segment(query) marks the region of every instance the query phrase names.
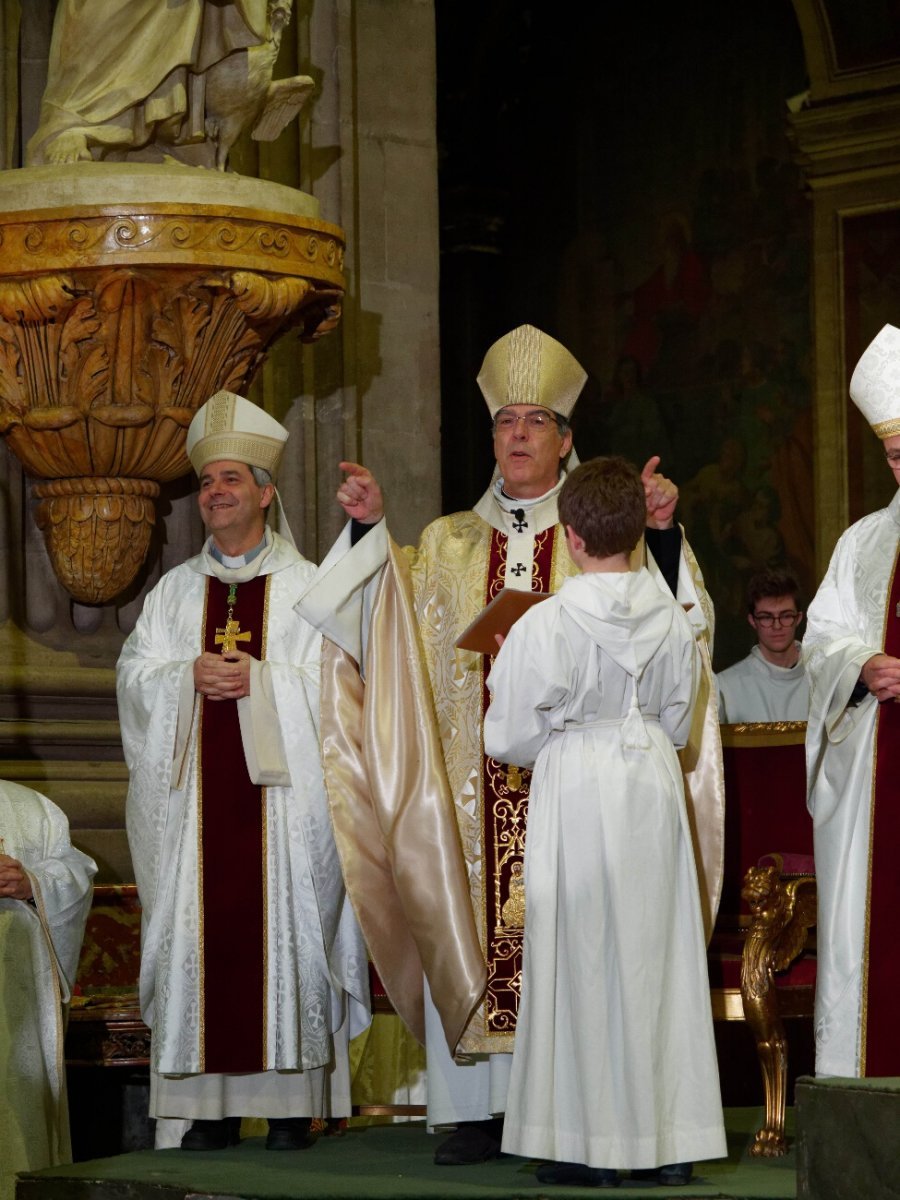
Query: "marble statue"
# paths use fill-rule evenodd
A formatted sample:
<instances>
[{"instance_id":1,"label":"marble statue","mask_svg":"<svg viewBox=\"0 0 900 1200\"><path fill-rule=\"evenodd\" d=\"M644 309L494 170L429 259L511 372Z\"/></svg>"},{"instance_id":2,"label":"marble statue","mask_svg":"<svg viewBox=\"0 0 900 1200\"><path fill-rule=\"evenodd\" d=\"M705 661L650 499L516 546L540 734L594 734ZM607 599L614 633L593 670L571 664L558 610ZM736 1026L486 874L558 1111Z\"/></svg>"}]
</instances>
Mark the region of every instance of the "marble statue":
<instances>
[{"instance_id":1,"label":"marble statue","mask_svg":"<svg viewBox=\"0 0 900 1200\"><path fill-rule=\"evenodd\" d=\"M139 0L60 0L55 16L46 87L38 129L27 145L28 166L96 160L160 162L167 159L225 170L229 151L242 131L249 127L256 140L273 140L300 109L315 85L308 75L275 81L271 80L283 30L290 21L293 0L180 0L176 3Z\"/></svg>"}]
</instances>

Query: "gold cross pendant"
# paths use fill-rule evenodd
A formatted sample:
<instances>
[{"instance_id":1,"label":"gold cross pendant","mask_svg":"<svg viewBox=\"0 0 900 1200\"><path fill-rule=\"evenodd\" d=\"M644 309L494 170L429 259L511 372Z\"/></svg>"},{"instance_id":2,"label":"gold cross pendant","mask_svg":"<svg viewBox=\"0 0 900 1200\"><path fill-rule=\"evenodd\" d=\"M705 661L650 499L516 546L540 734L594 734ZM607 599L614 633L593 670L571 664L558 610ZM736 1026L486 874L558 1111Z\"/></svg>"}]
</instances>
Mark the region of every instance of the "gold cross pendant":
<instances>
[{"instance_id":1,"label":"gold cross pendant","mask_svg":"<svg viewBox=\"0 0 900 1200\"><path fill-rule=\"evenodd\" d=\"M252 635L251 631L240 632L240 622L228 617L224 628L217 628L214 641L216 645L221 645L221 654L237 650L237 641L250 642Z\"/></svg>"}]
</instances>

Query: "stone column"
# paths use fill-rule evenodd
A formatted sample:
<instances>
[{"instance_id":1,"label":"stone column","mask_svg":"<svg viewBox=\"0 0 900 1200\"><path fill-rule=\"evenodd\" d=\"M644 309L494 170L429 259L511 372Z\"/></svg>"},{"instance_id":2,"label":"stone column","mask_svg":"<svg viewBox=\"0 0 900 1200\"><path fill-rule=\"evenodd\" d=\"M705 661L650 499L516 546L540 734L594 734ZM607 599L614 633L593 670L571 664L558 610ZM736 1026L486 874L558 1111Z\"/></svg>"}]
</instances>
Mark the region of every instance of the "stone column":
<instances>
[{"instance_id":1,"label":"stone column","mask_svg":"<svg viewBox=\"0 0 900 1200\"><path fill-rule=\"evenodd\" d=\"M877 21L855 20L852 31L842 23L840 9L830 14L828 0L793 0L803 39L810 79L809 92L792 100L788 126L797 161L804 173L812 206L815 447L817 573L824 573L836 539L851 521L888 502L894 491L877 442L848 399L849 378L861 352L885 321L900 325L900 288L876 261L861 265L858 248L900 243L900 59L887 56Z\"/></svg>"},{"instance_id":2,"label":"stone column","mask_svg":"<svg viewBox=\"0 0 900 1200\"><path fill-rule=\"evenodd\" d=\"M279 486L298 546L313 561L322 557L344 521L334 500L341 458L361 460L375 471L386 489L395 538L409 542L440 510L437 174L433 0L297 0L291 34L284 37L276 76L312 73L320 87L305 111L272 145L245 140L234 149L235 170L300 188L319 198L322 218L344 227L347 240L347 293L342 324L312 346L290 335L277 345L249 393L292 431ZM75 605L55 580L33 518L20 466L4 447L0 452L0 542L0 775L43 790L67 810L77 843L100 860L100 882L133 879L123 828L126 779L116 721L114 666L122 641L137 619L145 594L165 570L194 553L203 540L190 477L164 486L157 541L139 585L109 606ZM54 7L52 0L30 0L26 6L6 0L0 12L23 18L18 66L21 83L20 144L27 142L37 120ZM5 45L7 78L16 65L9 37ZM7 130L16 128L8 102L0 115ZM16 93L11 85L0 90L0 100Z\"/></svg>"}]
</instances>

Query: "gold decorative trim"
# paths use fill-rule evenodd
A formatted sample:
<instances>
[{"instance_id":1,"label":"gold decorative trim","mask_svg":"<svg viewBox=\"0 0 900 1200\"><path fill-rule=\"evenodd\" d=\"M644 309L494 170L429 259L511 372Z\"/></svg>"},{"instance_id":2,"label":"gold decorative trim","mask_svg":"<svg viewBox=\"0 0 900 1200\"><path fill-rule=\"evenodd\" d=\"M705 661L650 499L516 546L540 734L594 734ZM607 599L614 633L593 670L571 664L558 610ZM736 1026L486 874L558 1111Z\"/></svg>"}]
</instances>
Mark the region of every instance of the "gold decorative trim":
<instances>
[{"instance_id":1,"label":"gold decorative trim","mask_svg":"<svg viewBox=\"0 0 900 1200\"><path fill-rule=\"evenodd\" d=\"M202 761L203 715L203 706L202 697L199 707L195 756L195 769L197 789L197 855L198 951L199 973L198 999L199 1039L199 1072L205 1074L205 970L204 937L203 874L203 842L202 838L203 818L203 780L200 765ZM201 651L205 645L209 592L209 578L207 578L204 597L201 631Z\"/></svg>"},{"instance_id":2,"label":"gold decorative trim","mask_svg":"<svg viewBox=\"0 0 900 1200\"><path fill-rule=\"evenodd\" d=\"M710 988L710 995L712 1016L714 1021L744 1021L745 1017L741 992L739 988Z\"/></svg>"},{"instance_id":3,"label":"gold decorative trim","mask_svg":"<svg viewBox=\"0 0 900 1200\"><path fill-rule=\"evenodd\" d=\"M219 269L247 269L283 275L300 275L343 288L344 245L340 228L313 218L246 210L240 213L204 205L151 204L147 206L111 208L101 213L85 208L31 212L0 213L0 239L5 261L4 274L56 271L116 266L209 267Z\"/></svg>"},{"instance_id":4,"label":"gold decorative trim","mask_svg":"<svg viewBox=\"0 0 900 1200\"><path fill-rule=\"evenodd\" d=\"M263 918L263 957L262 1036L262 1069L269 1069L268 1026L269 937L268 843L268 791L267 787L261 787L260 792L261 797ZM264 662L266 658L271 576L266 574L260 647L260 662Z\"/></svg>"},{"instance_id":5,"label":"gold decorative trim","mask_svg":"<svg viewBox=\"0 0 900 1200\"><path fill-rule=\"evenodd\" d=\"M879 439L883 439L900 434L900 418L893 418L887 421L871 425L873 431Z\"/></svg>"},{"instance_id":6,"label":"gold decorative trim","mask_svg":"<svg viewBox=\"0 0 900 1200\"><path fill-rule=\"evenodd\" d=\"M807 725L806 721L780 721L776 722L761 722L730 724L724 723L720 725L722 747L734 748L769 747L804 744Z\"/></svg>"}]
</instances>

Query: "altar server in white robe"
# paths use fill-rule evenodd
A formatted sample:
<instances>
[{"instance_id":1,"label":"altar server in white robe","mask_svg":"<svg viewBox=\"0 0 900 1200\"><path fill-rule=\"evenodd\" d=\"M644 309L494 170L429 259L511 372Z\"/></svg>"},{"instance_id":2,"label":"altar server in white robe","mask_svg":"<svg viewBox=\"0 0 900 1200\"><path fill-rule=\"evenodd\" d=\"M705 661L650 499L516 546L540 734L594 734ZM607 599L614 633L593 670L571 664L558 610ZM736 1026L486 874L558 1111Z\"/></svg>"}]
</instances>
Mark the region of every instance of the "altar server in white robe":
<instances>
[{"instance_id":1,"label":"altar server in white robe","mask_svg":"<svg viewBox=\"0 0 900 1200\"><path fill-rule=\"evenodd\" d=\"M15 783L0 780L0 1200L13 1200L16 1173L71 1162L63 1044L65 1010L71 996L92 892L91 881L97 870L94 861L71 845L66 815L44 795Z\"/></svg>"},{"instance_id":2,"label":"altar server in white robe","mask_svg":"<svg viewBox=\"0 0 900 1200\"><path fill-rule=\"evenodd\" d=\"M366 951L346 896L323 784L318 731L320 635L292 609L316 568L264 524L287 431L258 407L229 392L218 392L198 411L188 431L187 452L200 478L199 508L209 536L200 554L166 574L150 594L117 664L119 709L130 782L125 816L143 911L140 995L143 1016L152 1030L151 1115L157 1117L157 1144L201 1150L220 1148L236 1140L241 1116L269 1118L268 1149L299 1149L309 1144L310 1118L350 1115L348 1034L363 1028L369 1017Z\"/></svg>"},{"instance_id":3,"label":"altar server in white robe","mask_svg":"<svg viewBox=\"0 0 900 1200\"><path fill-rule=\"evenodd\" d=\"M637 469L621 458L593 459L568 475L558 500L570 554L584 573L564 582L558 593L533 607L512 627L488 677L492 700L483 727L486 753L534 768L524 864L525 934L522 994L502 1147L507 1152L550 1160L537 1169L539 1182L616 1186L618 1169L631 1168L652 1182L687 1184L694 1160L721 1157L726 1151L712 1023L698 879L677 749L688 739L701 667L692 627L681 606L659 589L646 569L629 570L629 555L644 530L643 491Z\"/></svg>"},{"instance_id":4,"label":"altar server in white robe","mask_svg":"<svg viewBox=\"0 0 900 1200\"><path fill-rule=\"evenodd\" d=\"M897 953L896 928L900 904L900 806L897 802L900 761L900 493L896 493L888 506L856 522L839 539L823 582L809 608L803 651L812 692L807 737L808 801L814 824L814 847L818 888L818 958L815 1014L816 1074L843 1076L900 1076L900 1031L895 1010L900 989L900 957ZM860 358L851 380L849 393L883 444L888 467L900 484L900 329L885 326Z\"/></svg>"}]
</instances>

